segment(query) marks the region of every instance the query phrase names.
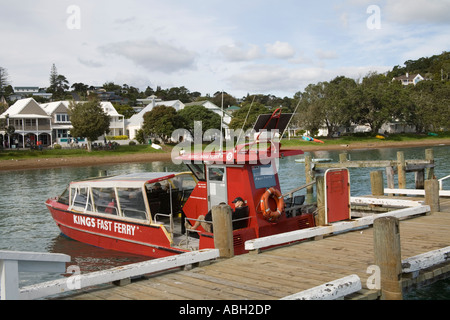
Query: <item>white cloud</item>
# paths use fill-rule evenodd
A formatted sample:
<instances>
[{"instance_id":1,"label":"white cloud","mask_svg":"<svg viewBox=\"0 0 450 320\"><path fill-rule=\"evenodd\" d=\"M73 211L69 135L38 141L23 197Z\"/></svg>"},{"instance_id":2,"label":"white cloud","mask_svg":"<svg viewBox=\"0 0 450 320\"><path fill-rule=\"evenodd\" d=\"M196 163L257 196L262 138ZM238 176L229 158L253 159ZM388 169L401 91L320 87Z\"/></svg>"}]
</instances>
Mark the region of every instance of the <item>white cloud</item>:
<instances>
[{"instance_id":1,"label":"white cloud","mask_svg":"<svg viewBox=\"0 0 450 320\"><path fill-rule=\"evenodd\" d=\"M450 10L450 0L416 0L412 1L408 0L388 0L385 8L387 14L387 18L391 21L400 23L413 25L419 23L428 23L449 24Z\"/></svg>"},{"instance_id":2,"label":"white cloud","mask_svg":"<svg viewBox=\"0 0 450 320\"><path fill-rule=\"evenodd\" d=\"M222 54L226 61L232 62L236 62L249 61L257 59L261 57L261 51L259 47L255 45L250 45L247 47L245 47L241 44L230 44L232 45L221 46L218 51Z\"/></svg>"},{"instance_id":3,"label":"white cloud","mask_svg":"<svg viewBox=\"0 0 450 320\"><path fill-rule=\"evenodd\" d=\"M276 41L275 43L271 44L266 44L266 49L269 55L276 58L282 59L286 59L293 58L295 54L295 50L289 43L285 42Z\"/></svg>"},{"instance_id":4,"label":"white cloud","mask_svg":"<svg viewBox=\"0 0 450 320\"><path fill-rule=\"evenodd\" d=\"M193 69L196 57L195 53L185 48L175 46L169 43L158 41L154 39L145 39L147 40L125 41L104 45L99 48L101 52L107 55L110 54L118 55L130 60L137 65L143 67L148 71L158 71L171 73L187 69Z\"/></svg>"}]
</instances>

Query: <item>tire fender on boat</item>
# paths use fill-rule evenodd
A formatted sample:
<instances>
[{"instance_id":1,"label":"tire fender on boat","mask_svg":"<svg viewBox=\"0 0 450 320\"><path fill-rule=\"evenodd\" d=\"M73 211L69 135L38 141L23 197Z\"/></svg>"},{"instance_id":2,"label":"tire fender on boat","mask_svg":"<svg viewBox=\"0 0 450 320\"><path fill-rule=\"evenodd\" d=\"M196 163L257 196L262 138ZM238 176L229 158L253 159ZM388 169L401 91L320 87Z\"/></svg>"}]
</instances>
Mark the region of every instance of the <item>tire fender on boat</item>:
<instances>
[{"instance_id":1,"label":"tire fender on boat","mask_svg":"<svg viewBox=\"0 0 450 320\"><path fill-rule=\"evenodd\" d=\"M264 219L272 223L277 223L281 217L283 211L285 207L284 199L281 193L277 188L271 187L262 195L260 203L261 203L261 211L262 209ZM277 210L275 211L272 210L269 205L269 199L272 198L275 200L277 206Z\"/></svg>"}]
</instances>

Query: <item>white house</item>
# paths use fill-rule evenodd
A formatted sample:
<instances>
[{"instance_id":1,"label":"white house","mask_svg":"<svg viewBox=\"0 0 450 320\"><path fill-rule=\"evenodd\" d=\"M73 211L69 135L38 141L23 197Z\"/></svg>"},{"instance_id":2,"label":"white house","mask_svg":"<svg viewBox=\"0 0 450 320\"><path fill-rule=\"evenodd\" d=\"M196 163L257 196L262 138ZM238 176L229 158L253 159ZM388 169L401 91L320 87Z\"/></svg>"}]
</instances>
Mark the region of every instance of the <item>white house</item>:
<instances>
[{"instance_id":1,"label":"white house","mask_svg":"<svg viewBox=\"0 0 450 320\"><path fill-rule=\"evenodd\" d=\"M32 98L28 98L17 101L2 114L0 115L0 119L6 119L6 126L12 126L15 128L15 132L7 139L2 139L7 143L7 147L16 148L21 148L28 147L35 145L39 142L44 146L50 145L52 142L52 135L51 118L41 106ZM0 130L0 134L5 138L7 134L5 130Z\"/></svg>"},{"instance_id":2,"label":"white house","mask_svg":"<svg viewBox=\"0 0 450 320\"><path fill-rule=\"evenodd\" d=\"M404 75L397 77L393 78L393 81L401 81L402 84L406 86L411 84L415 85L421 81L423 81L426 79L419 74L412 74L406 73L406 75Z\"/></svg>"},{"instance_id":3,"label":"white house","mask_svg":"<svg viewBox=\"0 0 450 320\"><path fill-rule=\"evenodd\" d=\"M126 128L126 132L130 139L136 139L137 132L143 127L144 121L144 115L148 112L152 111L154 107L160 106L173 107L177 112L185 108L185 104L178 100L168 101L158 101L155 97L150 104L149 104L138 113L134 115L127 121Z\"/></svg>"}]
</instances>

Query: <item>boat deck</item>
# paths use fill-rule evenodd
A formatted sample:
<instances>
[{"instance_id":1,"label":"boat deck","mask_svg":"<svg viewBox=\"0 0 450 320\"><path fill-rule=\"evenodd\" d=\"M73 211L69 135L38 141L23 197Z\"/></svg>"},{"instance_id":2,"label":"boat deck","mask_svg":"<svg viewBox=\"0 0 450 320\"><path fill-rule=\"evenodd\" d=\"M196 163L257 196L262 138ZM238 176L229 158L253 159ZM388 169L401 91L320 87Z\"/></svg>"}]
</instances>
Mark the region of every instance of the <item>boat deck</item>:
<instances>
[{"instance_id":1,"label":"boat deck","mask_svg":"<svg viewBox=\"0 0 450 320\"><path fill-rule=\"evenodd\" d=\"M363 287L361 291L348 297L355 299L378 299L379 291L366 289L366 283L369 276L366 269L374 263L373 228L366 228L355 231L332 236L316 241L309 241L265 251L260 254L250 254L242 255L226 260L220 260L209 265L196 268L189 271L172 271L135 280L131 284L124 286L105 285L100 289L93 289L65 298L80 300L275 300L354 274L360 277ZM446 247L450 245L450 198L441 198L441 212L400 221L401 249L403 259ZM450 265L446 264L432 271L430 278L450 275ZM409 287L414 284L406 279L403 283L404 287Z\"/></svg>"}]
</instances>

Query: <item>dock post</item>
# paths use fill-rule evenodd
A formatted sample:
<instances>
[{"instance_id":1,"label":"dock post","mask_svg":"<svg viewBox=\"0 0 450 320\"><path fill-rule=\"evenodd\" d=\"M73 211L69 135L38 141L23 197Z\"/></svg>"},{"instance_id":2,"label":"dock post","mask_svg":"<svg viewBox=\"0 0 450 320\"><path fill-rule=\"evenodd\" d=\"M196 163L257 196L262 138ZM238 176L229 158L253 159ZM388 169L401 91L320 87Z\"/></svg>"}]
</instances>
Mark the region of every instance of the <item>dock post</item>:
<instances>
[{"instance_id":1,"label":"dock post","mask_svg":"<svg viewBox=\"0 0 450 320\"><path fill-rule=\"evenodd\" d=\"M316 217L316 226L324 226L326 221L325 216L326 209L325 206L325 194L326 190L325 189L324 180L325 180L323 176L316 177L317 200L317 207L318 213Z\"/></svg>"},{"instance_id":2,"label":"dock post","mask_svg":"<svg viewBox=\"0 0 450 320\"><path fill-rule=\"evenodd\" d=\"M383 217L375 220L373 225L374 239L374 244L375 264L381 269L381 298L384 300L403 300L401 278L402 272L401 251L400 240L399 219L394 217Z\"/></svg>"},{"instance_id":3,"label":"dock post","mask_svg":"<svg viewBox=\"0 0 450 320\"><path fill-rule=\"evenodd\" d=\"M425 181L425 204L430 206L431 212L439 212L440 210L439 188L439 183L437 179L431 179Z\"/></svg>"},{"instance_id":4,"label":"dock post","mask_svg":"<svg viewBox=\"0 0 450 320\"><path fill-rule=\"evenodd\" d=\"M313 182L314 179L311 164L312 163L311 159L312 159L310 155L306 155L308 156L305 156L305 172L306 184ZM312 204L313 202L313 195L314 191L312 186L306 188L306 204Z\"/></svg>"},{"instance_id":5,"label":"dock post","mask_svg":"<svg viewBox=\"0 0 450 320\"><path fill-rule=\"evenodd\" d=\"M339 162L341 163L343 163L349 160L348 159L347 153L342 153L340 154L339 155Z\"/></svg>"},{"instance_id":6,"label":"dock post","mask_svg":"<svg viewBox=\"0 0 450 320\"><path fill-rule=\"evenodd\" d=\"M232 210L230 206L226 205L220 205L212 207L212 213L214 236L214 240L215 248L219 250L220 254L220 258L232 258L234 255L233 232L232 219Z\"/></svg>"},{"instance_id":7,"label":"dock post","mask_svg":"<svg viewBox=\"0 0 450 320\"><path fill-rule=\"evenodd\" d=\"M431 161L434 165L434 153L433 149L426 149L425 152L425 158L427 161ZM429 180L434 178L434 168L427 168L425 174L425 180Z\"/></svg>"},{"instance_id":8,"label":"dock post","mask_svg":"<svg viewBox=\"0 0 450 320\"><path fill-rule=\"evenodd\" d=\"M384 185L383 172L381 171L374 171L370 173L371 181L371 185L372 195L375 196L383 196L384 194Z\"/></svg>"},{"instance_id":9,"label":"dock post","mask_svg":"<svg viewBox=\"0 0 450 320\"><path fill-rule=\"evenodd\" d=\"M404 155L404 152L400 151L398 152L397 153L397 158L398 178L398 188L401 189L406 189L406 171L405 169L406 167Z\"/></svg>"}]
</instances>

